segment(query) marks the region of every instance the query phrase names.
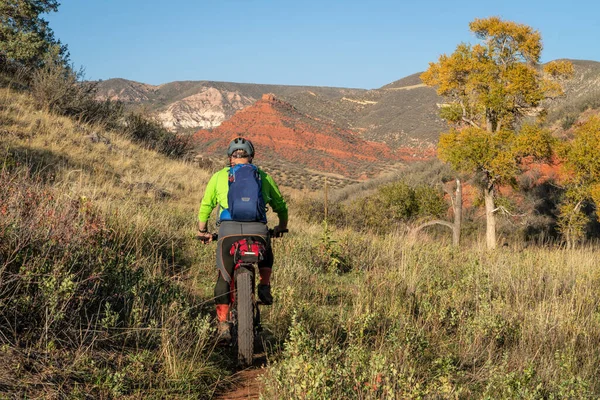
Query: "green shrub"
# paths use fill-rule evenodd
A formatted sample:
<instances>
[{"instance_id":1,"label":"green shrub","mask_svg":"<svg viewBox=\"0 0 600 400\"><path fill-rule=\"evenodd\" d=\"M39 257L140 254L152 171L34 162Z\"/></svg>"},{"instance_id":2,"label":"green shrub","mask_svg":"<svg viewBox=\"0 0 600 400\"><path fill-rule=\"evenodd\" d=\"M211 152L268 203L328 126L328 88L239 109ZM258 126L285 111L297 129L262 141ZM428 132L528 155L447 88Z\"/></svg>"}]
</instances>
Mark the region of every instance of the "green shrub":
<instances>
[{"instance_id":1,"label":"green shrub","mask_svg":"<svg viewBox=\"0 0 600 400\"><path fill-rule=\"evenodd\" d=\"M570 129L577 120L577 116L572 114L569 114L565 116L561 125L563 130L567 130Z\"/></svg>"},{"instance_id":2,"label":"green shrub","mask_svg":"<svg viewBox=\"0 0 600 400\"><path fill-rule=\"evenodd\" d=\"M158 151L170 157L177 158L186 156L191 150L191 141L190 136L181 136L167 130L159 123L140 113L130 113L125 117L126 132L132 139L151 149Z\"/></svg>"},{"instance_id":3,"label":"green shrub","mask_svg":"<svg viewBox=\"0 0 600 400\"><path fill-rule=\"evenodd\" d=\"M60 62L49 58L44 65L33 71L30 84L30 91L38 107L60 115L70 116L85 123L101 124L109 129L116 129L120 126L124 111L122 103L108 100L101 102L96 100L97 82L89 82L83 81L83 71L76 71Z\"/></svg>"},{"instance_id":4,"label":"green shrub","mask_svg":"<svg viewBox=\"0 0 600 400\"><path fill-rule=\"evenodd\" d=\"M447 212L448 206L440 189L426 185L410 186L402 181L381 185L374 194L343 204L339 202L331 202L328 206L328 221L338 227L349 227L361 231L368 231L378 233L387 233L396 229L399 224L407 223L414 219L422 217L441 217ZM311 222L321 222L325 216L323 202L318 200L303 200L296 207L304 218Z\"/></svg>"},{"instance_id":5,"label":"green shrub","mask_svg":"<svg viewBox=\"0 0 600 400\"><path fill-rule=\"evenodd\" d=\"M420 185L415 188L415 200L418 206L418 210L417 215L420 217L424 216L437 217L442 217L447 213L449 205L444 198L443 192L439 188L425 185Z\"/></svg>"}]
</instances>

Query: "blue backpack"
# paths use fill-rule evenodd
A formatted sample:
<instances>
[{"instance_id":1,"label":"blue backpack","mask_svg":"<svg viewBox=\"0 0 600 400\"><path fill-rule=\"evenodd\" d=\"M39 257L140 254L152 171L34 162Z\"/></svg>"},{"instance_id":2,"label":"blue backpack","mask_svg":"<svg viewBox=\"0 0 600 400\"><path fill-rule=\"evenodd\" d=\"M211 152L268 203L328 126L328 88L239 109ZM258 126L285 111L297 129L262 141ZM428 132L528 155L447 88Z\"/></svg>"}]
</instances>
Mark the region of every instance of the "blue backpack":
<instances>
[{"instance_id":1,"label":"blue backpack","mask_svg":"<svg viewBox=\"0 0 600 400\"><path fill-rule=\"evenodd\" d=\"M229 173L228 207L229 219L241 222L266 222L266 206L262 194L262 181L257 167L252 164L239 164L230 168Z\"/></svg>"}]
</instances>

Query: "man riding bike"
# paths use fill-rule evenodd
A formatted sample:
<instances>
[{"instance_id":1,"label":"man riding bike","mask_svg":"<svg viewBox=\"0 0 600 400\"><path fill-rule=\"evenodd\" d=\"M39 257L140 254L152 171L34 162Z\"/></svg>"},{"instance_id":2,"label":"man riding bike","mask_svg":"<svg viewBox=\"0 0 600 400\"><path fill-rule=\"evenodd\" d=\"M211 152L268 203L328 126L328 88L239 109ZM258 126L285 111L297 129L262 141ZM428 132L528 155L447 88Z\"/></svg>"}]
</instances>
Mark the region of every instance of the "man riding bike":
<instances>
[{"instance_id":1,"label":"man riding bike","mask_svg":"<svg viewBox=\"0 0 600 400\"><path fill-rule=\"evenodd\" d=\"M267 252L263 260L258 263L260 279L257 290L259 299L265 304L272 304L270 281L273 262L273 253L268 238L268 229L266 223L266 204L270 205L273 211L278 215L279 223L274 229L275 237L287 229L288 215L287 205L273 179L268 174L252 165L255 152L254 147L250 141L242 137L238 137L231 141L227 150L229 165L214 174L208 182L200 207L198 217L198 237L207 243L212 240L212 234L207 231L207 222L212 211L218 204L219 207L217 221L219 228L216 256L216 262L219 273L214 292L218 325L218 333L220 340L231 340L230 326L228 322L230 295L230 283L233 276L234 262L233 257L230 253L231 246L242 237L254 236L266 242ZM256 170L262 196L259 200L259 215L253 220L244 219L240 221L235 219L235 213L229 209L228 198L229 190L234 179L233 171L250 164Z\"/></svg>"}]
</instances>

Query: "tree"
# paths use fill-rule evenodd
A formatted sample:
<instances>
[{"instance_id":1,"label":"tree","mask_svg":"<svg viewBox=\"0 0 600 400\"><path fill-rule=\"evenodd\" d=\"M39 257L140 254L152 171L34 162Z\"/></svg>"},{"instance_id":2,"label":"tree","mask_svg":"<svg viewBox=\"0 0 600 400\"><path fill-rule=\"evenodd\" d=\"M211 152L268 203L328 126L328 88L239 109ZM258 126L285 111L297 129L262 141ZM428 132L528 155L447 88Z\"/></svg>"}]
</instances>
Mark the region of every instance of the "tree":
<instances>
[{"instance_id":1,"label":"tree","mask_svg":"<svg viewBox=\"0 0 600 400\"><path fill-rule=\"evenodd\" d=\"M582 208L585 203L591 201L596 205L596 218L600 217L600 166L600 118L595 116L575 129L573 139L563 142L560 148L559 153L563 161L563 166L567 171L568 180L565 184L566 190L565 199L560 208L560 213L558 222L560 230L564 237L568 247L573 248L579 239L583 238L585 226L589 219L583 212Z\"/></svg>"},{"instance_id":2,"label":"tree","mask_svg":"<svg viewBox=\"0 0 600 400\"><path fill-rule=\"evenodd\" d=\"M37 67L42 65L46 55L52 52L66 65L68 58L67 48L56 39L46 20L41 17L42 14L58 11L59 4L57 0L3 0L0 4L0 60L4 62L9 61L19 63L29 67Z\"/></svg>"},{"instance_id":3,"label":"tree","mask_svg":"<svg viewBox=\"0 0 600 400\"><path fill-rule=\"evenodd\" d=\"M524 157L547 158L552 150L552 138L549 132L540 128L538 124L524 124L524 119L528 117L540 119L545 113L540 103L546 99L563 95L561 80L571 75L574 69L569 61L558 61L546 64L542 69L539 64L542 46L540 33L527 26L493 17L485 19L476 19L470 23L470 29L482 43L473 46L463 43L450 55L441 55L437 63L430 63L428 70L421 75L422 81L429 86L436 87L438 95L442 96L448 101L440 108L440 115L450 124L450 130L439 137L438 156L460 172L480 174L486 212L486 240L488 248L496 248L496 224L494 196L498 185L514 181Z\"/></svg>"},{"instance_id":4,"label":"tree","mask_svg":"<svg viewBox=\"0 0 600 400\"><path fill-rule=\"evenodd\" d=\"M437 219L425 222L412 229L410 233L414 236L421 230L427 227L435 225L439 225L447 227L452 231L453 246L457 247L460 245L460 241L462 221L462 206L463 202L462 193L462 183L461 179L457 177L455 180L455 186L454 190L444 186L444 190L449 197L452 205L453 215L454 220L452 223L444 220Z\"/></svg>"}]
</instances>

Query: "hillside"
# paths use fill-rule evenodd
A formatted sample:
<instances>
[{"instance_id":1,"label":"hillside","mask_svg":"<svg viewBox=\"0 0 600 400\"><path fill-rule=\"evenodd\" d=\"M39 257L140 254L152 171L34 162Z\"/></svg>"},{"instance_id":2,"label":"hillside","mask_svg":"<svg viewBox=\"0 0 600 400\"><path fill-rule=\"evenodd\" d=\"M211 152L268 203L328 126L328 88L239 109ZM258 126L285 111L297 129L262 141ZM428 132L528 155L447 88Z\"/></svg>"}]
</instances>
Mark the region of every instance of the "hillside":
<instances>
[{"instance_id":1,"label":"hillside","mask_svg":"<svg viewBox=\"0 0 600 400\"><path fill-rule=\"evenodd\" d=\"M413 84L417 74L380 89L371 90L344 88L269 85L200 81L174 82L156 86L120 79L113 79L101 82L98 98L120 100L131 106L147 106L167 128L187 132L196 129L213 129L233 116L235 112L251 105L265 94L272 93L278 98L289 103L302 113L356 132L370 140L385 142L395 147L404 145L419 146L433 143L439 132L446 126L437 116L437 97L434 90Z\"/></svg>"},{"instance_id":2,"label":"hillside","mask_svg":"<svg viewBox=\"0 0 600 400\"><path fill-rule=\"evenodd\" d=\"M140 147L119 133L35 109L30 96L0 88L0 161L0 398L198 399L231 398L229 388L239 382L234 353L228 346L218 346L215 339L213 293L216 243L204 245L193 239L198 203L211 172ZM311 222L318 210L304 206L311 196L307 191L295 195L285 186L282 191L290 206L290 234L272 244L276 261L272 279L275 304L261 308L262 330L253 371L262 372L261 393L265 399L312 398L351 399L396 398L599 398L600 333L597 250L593 245L575 250L530 243L528 248L518 236L496 252L484 251L478 240L482 226L466 212L465 241L460 249L449 247L447 233L435 231L415 237L403 233L411 222L391 227L387 235L372 234L368 225L355 229ZM319 152L340 158L340 169L347 154L332 151L322 137L348 141L352 153L366 145L362 159L368 160L378 151L388 155L382 144L371 145L346 130L303 114L285 102L267 96L253 110L290 130L305 130ZM347 217L370 216L381 223L379 202L372 208L360 208ZM373 180L345 190L356 197ZM245 121L252 121L252 107L239 112ZM421 184L427 180L414 169L410 176ZM509 222L511 229L526 229L519 223Z\"/></svg>"},{"instance_id":3,"label":"hillside","mask_svg":"<svg viewBox=\"0 0 600 400\"><path fill-rule=\"evenodd\" d=\"M181 132L192 132L198 129L213 129L229 119L238 111L255 103L263 94L272 93L279 99L290 104L301 113L352 131L368 140L383 142L392 147L426 147L436 143L439 132L446 130L446 124L438 117L438 105L442 102L433 89L423 86L417 73L372 90L340 88L252 84L200 81L174 82L156 86L118 79L107 80L100 83L99 98L120 99L131 106L142 105L153 111L166 127ZM550 123L567 117L574 118L587 107L600 107L600 63L594 61L572 60L575 67L575 78L566 83L566 97L548 102Z\"/></svg>"},{"instance_id":4,"label":"hillside","mask_svg":"<svg viewBox=\"0 0 600 400\"><path fill-rule=\"evenodd\" d=\"M28 94L0 89L0 259L0 398L139 398L141 391L145 398L184 398L190 390L204 393L214 387L215 377L223 374L225 365L216 366L217 355L210 356L204 348L213 346L208 312L202 305L210 292L205 276L214 269L209 262L202 263L192 231L200 195L210 173L142 148L119 134L36 109Z\"/></svg>"},{"instance_id":5,"label":"hillside","mask_svg":"<svg viewBox=\"0 0 600 400\"><path fill-rule=\"evenodd\" d=\"M256 162L280 177L283 184L301 188L311 188L323 181L325 176L336 186L344 181L370 178L382 171L387 171L395 165L399 167L402 161L413 160L426 155L422 151L416 154L398 149L394 150L382 143L366 141L352 131L302 113L290 104L278 99L273 95L264 95L261 99L251 106L240 111L231 118L212 131L204 130L199 131L194 135L199 153L206 155L222 156L231 138L242 135L252 140L257 150Z\"/></svg>"},{"instance_id":6,"label":"hillside","mask_svg":"<svg viewBox=\"0 0 600 400\"><path fill-rule=\"evenodd\" d=\"M106 99L119 100L131 106L142 105L147 107L155 113L165 126L173 130L198 129L209 129L217 127L224 121L230 118L235 112L252 104L264 94L271 93L283 98L300 93L317 93L325 98L335 98L346 93L354 93L364 91L360 89L352 89L302 86L268 85L206 81L191 81L173 82L155 86L140 83L117 78L100 82L99 87L98 99L102 100Z\"/></svg>"}]
</instances>

